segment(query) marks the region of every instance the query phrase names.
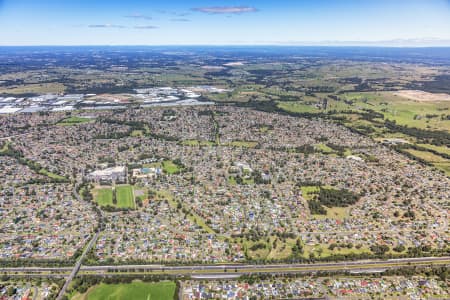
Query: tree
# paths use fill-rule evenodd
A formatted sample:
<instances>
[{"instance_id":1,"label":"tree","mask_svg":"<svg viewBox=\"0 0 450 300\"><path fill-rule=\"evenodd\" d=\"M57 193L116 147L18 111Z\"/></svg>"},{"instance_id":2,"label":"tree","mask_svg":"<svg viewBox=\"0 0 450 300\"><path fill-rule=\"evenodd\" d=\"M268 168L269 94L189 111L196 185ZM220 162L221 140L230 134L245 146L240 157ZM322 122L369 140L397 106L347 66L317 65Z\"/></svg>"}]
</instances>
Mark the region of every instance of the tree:
<instances>
[{"instance_id":1,"label":"tree","mask_svg":"<svg viewBox=\"0 0 450 300\"><path fill-rule=\"evenodd\" d=\"M112 202L115 206L117 203L117 196L116 189L114 189L113 192L112 198Z\"/></svg>"},{"instance_id":2,"label":"tree","mask_svg":"<svg viewBox=\"0 0 450 300\"><path fill-rule=\"evenodd\" d=\"M372 245L370 248L370 249L374 254L379 255L383 255L387 252L389 251L389 246L385 245Z\"/></svg>"},{"instance_id":3,"label":"tree","mask_svg":"<svg viewBox=\"0 0 450 300\"><path fill-rule=\"evenodd\" d=\"M8 286L7 292L8 296L12 297L12 296L16 294L16 288L12 286L10 286L9 288Z\"/></svg>"},{"instance_id":4,"label":"tree","mask_svg":"<svg viewBox=\"0 0 450 300\"><path fill-rule=\"evenodd\" d=\"M303 246L303 244L300 237L296 240L296 244L292 247L292 254L294 257L298 257L302 255L303 255L304 251Z\"/></svg>"}]
</instances>

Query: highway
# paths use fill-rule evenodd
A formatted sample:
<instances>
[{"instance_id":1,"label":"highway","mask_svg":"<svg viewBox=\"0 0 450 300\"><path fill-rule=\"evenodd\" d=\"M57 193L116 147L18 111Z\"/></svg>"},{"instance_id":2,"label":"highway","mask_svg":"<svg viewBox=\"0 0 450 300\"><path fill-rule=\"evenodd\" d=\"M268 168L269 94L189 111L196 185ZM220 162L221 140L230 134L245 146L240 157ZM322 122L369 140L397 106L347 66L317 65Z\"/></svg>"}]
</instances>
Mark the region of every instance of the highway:
<instances>
[{"instance_id":1,"label":"highway","mask_svg":"<svg viewBox=\"0 0 450 300\"><path fill-rule=\"evenodd\" d=\"M281 273L311 273L323 271L344 271L349 270L365 272L372 270L395 268L403 267L412 265L419 266L434 264L445 265L450 265L450 257L431 257L429 258L412 258L389 260L378 260L356 261L329 263L303 264L275 264L263 265L241 264L205 265L181 266L143 265L102 266L82 266L81 271L87 274L100 274L100 272L111 274L112 271L117 272L151 272L157 274L186 275L214 274L227 272L236 274Z\"/></svg>"},{"instance_id":2,"label":"highway","mask_svg":"<svg viewBox=\"0 0 450 300\"><path fill-rule=\"evenodd\" d=\"M270 273L274 274L283 273L312 273L324 271L337 272L342 271L363 272L378 272L382 270L413 266L442 265L450 265L450 257L402 258L404 259L378 260L350 261L346 262L299 264L272 264L264 265L242 264L200 265L181 265L177 266L159 265L114 265L82 266L81 263L88 248L88 246L74 268L66 267L59 268L51 267L47 268L39 267L30 267L0 268L0 272L14 275L14 273L25 275L42 276L42 277L71 273L67 281L70 282L76 274L85 275L89 274L114 276L126 273L138 274L142 273L163 274L178 276L207 275L212 279L220 274L228 273L237 274L251 274ZM96 239L97 235L91 240L90 245Z\"/></svg>"}]
</instances>

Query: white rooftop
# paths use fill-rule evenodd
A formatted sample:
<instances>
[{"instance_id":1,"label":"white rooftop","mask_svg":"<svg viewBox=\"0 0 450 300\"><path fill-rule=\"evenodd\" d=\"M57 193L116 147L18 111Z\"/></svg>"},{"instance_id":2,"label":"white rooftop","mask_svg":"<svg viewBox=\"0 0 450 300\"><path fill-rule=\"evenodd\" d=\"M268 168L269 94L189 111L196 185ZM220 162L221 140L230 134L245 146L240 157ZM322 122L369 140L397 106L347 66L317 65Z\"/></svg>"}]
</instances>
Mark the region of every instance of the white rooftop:
<instances>
[{"instance_id":1,"label":"white rooftop","mask_svg":"<svg viewBox=\"0 0 450 300\"><path fill-rule=\"evenodd\" d=\"M102 170L97 170L89 174L92 176L107 176L116 173L125 173L126 171L125 166L115 166L117 167L113 167Z\"/></svg>"},{"instance_id":2,"label":"white rooftop","mask_svg":"<svg viewBox=\"0 0 450 300\"><path fill-rule=\"evenodd\" d=\"M21 110L23 108L17 107L6 106L1 108L0 109L0 114L9 114L17 112Z\"/></svg>"}]
</instances>

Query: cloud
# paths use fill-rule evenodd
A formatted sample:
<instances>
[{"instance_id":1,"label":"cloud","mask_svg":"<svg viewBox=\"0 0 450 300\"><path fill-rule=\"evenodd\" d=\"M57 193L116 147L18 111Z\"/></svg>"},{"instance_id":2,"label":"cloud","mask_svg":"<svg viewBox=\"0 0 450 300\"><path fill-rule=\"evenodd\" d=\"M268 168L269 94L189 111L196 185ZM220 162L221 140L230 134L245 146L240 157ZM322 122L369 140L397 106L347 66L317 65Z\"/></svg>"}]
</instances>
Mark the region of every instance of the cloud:
<instances>
[{"instance_id":1,"label":"cloud","mask_svg":"<svg viewBox=\"0 0 450 300\"><path fill-rule=\"evenodd\" d=\"M135 14L123 16L126 18L137 19L152 20L152 17L150 16L145 15L137 13Z\"/></svg>"},{"instance_id":2,"label":"cloud","mask_svg":"<svg viewBox=\"0 0 450 300\"><path fill-rule=\"evenodd\" d=\"M110 24L92 24L87 26L90 28L124 28L126 27L122 25Z\"/></svg>"},{"instance_id":3,"label":"cloud","mask_svg":"<svg viewBox=\"0 0 450 300\"><path fill-rule=\"evenodd\" d=\"M130 27L121 25L111 24L92 24L87 26L90 28L116 28L121 29L125 28L142 29L155 29L159 28L158 26L150 25L138 25Z\"/></svg>"},{"instance_id":4,"label":"cloud","mask_svg":"<svg viewBox=\"0 0 450 300\"><path fill-rule=\"evenodd\" d=\"M138 26L135 26L132 28L137 29L155 29L159 28L159 27L151 25L142 25Z\"/></svg>"},{"instance_id":5,"label":"cloud","mask_svg":"<svg viewBox=\"0 0 450 300\"><path fill-rule=\"evenodd\" d=\"M173 18L171 19L170 20L170 21L175 22L189 22L192 20L185 18Z\"/></svg>"},{"instance_id":6,"label":"cloud","mask_svg":"<svg viewBox=\"0 0 450 300\"><path fill-rule=\"evenodd\" d=\"M186 12L182 12L180 13L175 13L176 16L181 17L189 16L191 14Z\"/></svg>"},{"instance_id":7,"label":"cloud","mask_svg":"<svg viewBox=\"0 0 450 300\"><path fill-rule=\"evenodd\" d=\"M187 12L179 12L163 10L157 10L156 12L160 14L171 15L177 17L185 17L191 14Z\"/></svg>"},{"instance_id":8,"label":"cloud","mask_svg":"<svg viewBox=\"0 0 450 300\"><path fill-rule=\"evenodd\" d=\"M245 13L255 12L259 11L254 7L246 6L212 6L210 7L200 7L192 8L193 11L212 14L238 14Z\"/></svg>"}]
</instances>

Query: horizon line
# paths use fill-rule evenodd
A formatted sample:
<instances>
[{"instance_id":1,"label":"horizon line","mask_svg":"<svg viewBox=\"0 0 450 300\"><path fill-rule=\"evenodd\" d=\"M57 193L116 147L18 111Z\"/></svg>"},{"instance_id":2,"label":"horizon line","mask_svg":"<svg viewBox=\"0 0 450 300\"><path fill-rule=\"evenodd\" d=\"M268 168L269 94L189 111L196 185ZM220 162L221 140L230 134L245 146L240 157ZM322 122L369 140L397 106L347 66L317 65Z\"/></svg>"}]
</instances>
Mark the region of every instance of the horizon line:
<instances>
[{"instance_id":1,"label":"horizon line","mask_svg":"<svg viewBox=\"0 0 450 300\"><path fill-rule=\"evenodd\" d=\"M344 42L339 44L329 43L331 44L310 43L301 44L289 43L283 44L279 43L243 44L232 43L228 44L188 44L190 43L182 44L37 44L15 45L14 44L8 45L0 45L0 47L72 47L338 47L342 48L349 47L372 48L450 48L450 44L436 45L412 45L374 44L366 44L362 43L358 44L353 44Z\"/></svg>"}]
</instances>

